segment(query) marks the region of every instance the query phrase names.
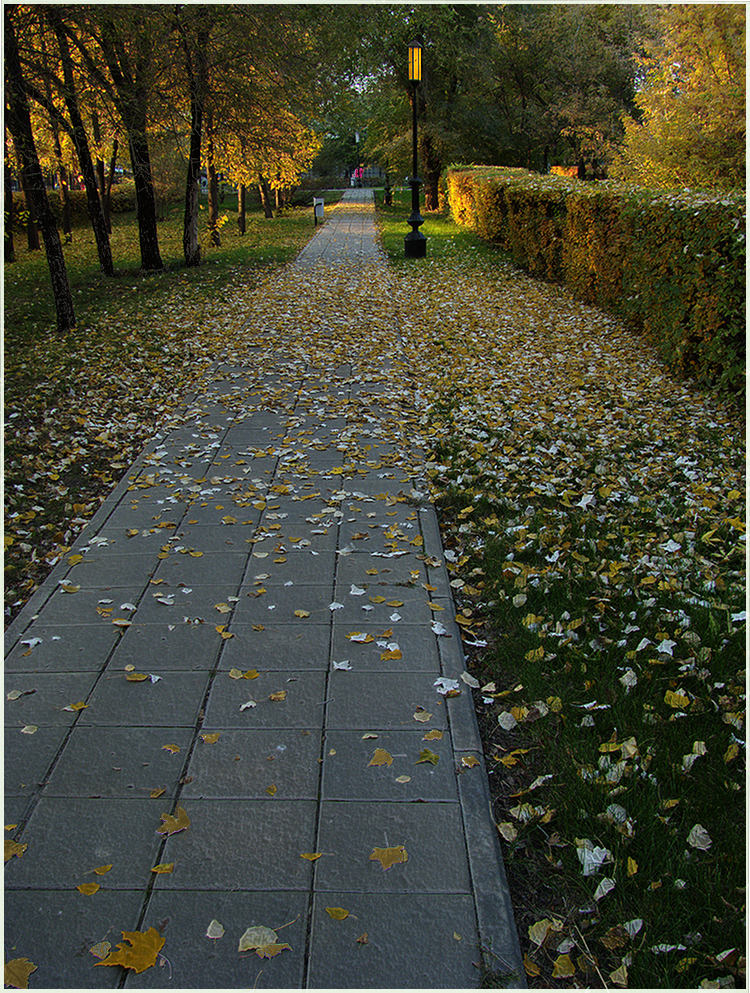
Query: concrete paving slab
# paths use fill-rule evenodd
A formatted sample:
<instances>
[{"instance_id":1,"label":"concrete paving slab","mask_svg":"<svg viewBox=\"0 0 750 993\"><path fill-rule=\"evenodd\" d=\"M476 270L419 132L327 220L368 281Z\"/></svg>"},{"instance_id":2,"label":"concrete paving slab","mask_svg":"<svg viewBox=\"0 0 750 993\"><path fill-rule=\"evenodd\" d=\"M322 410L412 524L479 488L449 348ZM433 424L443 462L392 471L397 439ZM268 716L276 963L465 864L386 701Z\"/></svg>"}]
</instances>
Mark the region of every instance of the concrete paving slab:
<instances>
[{"instance_id":1,"label":"concrete paving slab","mask_svg":"<svg viewBox=\"0 0 750 993\"><path fill-rule=\"evenodd\" d=\"M80 586L84 590L99 589L103 587L119 587L123 586L144 588L153 574L154 566L154 555L150 552L138 552L134 550L118 554L111 551L106 555L101 552L88 552L83 561L71 567L65 578L67 583Z\"/></svg>"},{"instance_id":2,"label":"concrete paving slab","mask_svg":"<svg viewBox=\"0 0 750 993\"><path fill-rule=\"evenodd\" d=\"M261 800L185 799L183 806L191 822L189 829L168 837L161 856L163 862L175 862L175 871L170 874L159 874L154 887L158 890L209 890L230 891L254 889L274 891L279 889L309 891L312 872L312 863L299 857L301 853L314 851L316 802L305 800L279 800L269 796Z\"/></svg>"},{"instance_id":3,"label":"concrete paving slab","mask_svg":"<svg viewBox=\"0 0 750 993\"><path fill-rule=\"evenodd\" d=\"M150 624L164 622L178 625L186 616L207 623L222 623L222 615L217 614L215 603L226 603L229 597L236 595L238 585L224 583L220 585L194 586L169 585L165 582L163 586L149 586L140 600L136 602L137 610L128 616L132 623Z\"/></svg>"},{"instance_id":4,"label":"concrete paving slab","mask_svg":"<svg viewBox=\"0 0 750 993\"><path fill-rule=\"evenodd\" d=\"M89 796L146 799L154 791L163 789L167 798L175 796L193 736L192 729L171 726L159 727L119 727L77 726L72 731L49 779L44 796L59 797ZM164 745L176 745L179 751L166 750Z\"/></svg>"},{"instance_id":5,"label":"concrete paving slab","mask_svg":"<svg viewBox=\"0 0 750 993\"><path fill-rule=\"evenodd\" d=\"M117 609L122 602L137 603L145 586L139 585L130 587L116 586L105 586L95 590L82 589L77 592L63 593L58 587L44 604L44 623L49 626L54 624L63 627L69 625L93 624L98 621L103 627L111 627L111 619L105 618L97 608L101 607Z\"/></svg>"},{"instance_id":6,"label":"concrete paving slab","mask_svg":"<svg viewBox=\"0 0 750 993\"><path fill-rule=\"evenodd\" d=\"M161 579L172 586L176 585L199 586L239 585L245 572L248 555L246 550L231 551L227 548L219 553L204 552L200 555L176 552L161 560L152 576L156 580Z\"/></svg>"},{"instance_id":7,"label":"concrete paving slab","mask_svg":"<svg viewBox=\"0 0 750 993\"><path fill-rule=\"evenodd\" d=\"M479 985L478 952L473 940L476 929L473 899L467 894L387 894L334 891L315 895L312 922L311 958L308 975L308 987L331 989L364 988L372 989L435 988L465 989ZM331 917L326 911L327 906L349 910L349 916L342 921ZM426 955L415 955L415 949L424 949L427 943L433 951Z\"/></svg>"},{"instance_id":8,"label":"concrete paving slab","mask_svg":"<svg viewBox=\"0 0 750 993\"><path fill-rule=\"evenodd\" d=\"M122 940L122 932L136 929L143 898L141 889L110 891L101 890L90 898L75 891L67 892L52 888L26 891L5 890L6 959L25 957L37 964L37 969L30 977L30 988L63 989L118 988L123 970L119 967L96 966L97 959L88 949L102 941L109 941L113 949ZM88 881L99 877L87 876Z\"/></svg>"},{"instance_id":9,"label":"concrete paving slab","mask_svg":"<svg viewBox=\"0 0 750 993\"><path fill-rule=\"evenodd\" d=\"M435 679L441 672L438 651L431 629L414 624L394 623L387 613L380 624L370 623L376 612L364 614L357 620L338 623L338 615L345 612L336 610L332 642L332 657L338 661L348 657L357 672L367 671L372 672L417 671L433 673ZM355 632L371 636L374 640L370 643L358 643L347 636ZM393 657L396 651L401 652L401 657ZM362 623L361 617L367 617L367 623ZM391 616L395 611L390 607Z\"/></svg>"},{"instance_id":10,"label":"concrete paving slab","mask_svg":"<svg viewBox=\"0 0 750 993\"><path fill-rule=\"evenodd\" d=\"M327 800L424 801L456 801L458 797L455 769L448 735L436 740L434 731L427 741L428 730L400 731L389 730L376 733L356 731L330 731L326 733L323 755L322 797ZM424 760L428 751L438 760ZM391 760L389 764L382 752L387 752ZM373 760L386 763L373 765Z\"/></svg>"},{"instance_id":11,"label":"concrete paving slab","mask_svg":"<svg viewBox=\"0 0 750 993\"><path fill-rule=\"evenodd\" d=\"M328 666L330 635L330 624L312 624L298 625L293 628L287 625L266 622L260 631L249 624L239 624L232 621L227 629L236 636L224 642L219 668L224 671L234 668L284 672L319 670L326 670Z\"/></svg>"},{"instance_id":12,"label":"concrete paving slab","mask_svg":"<svg viewBox=\"0 0 750 993\"><path fill-rule=\"evenodd\" d=\"M16 889L74 889L83 882L99 882L103 890L142 889L149 879L150 869L155 863L162 837L155 832L161 823L161 812L166 809L163 799L132 799L53 798L42 797L34 809L22 836L18 840L29 844L21 858L14 858L5 866L5 891ZM113 869L100 877L92 874L93 869L111 863Z\"/></svg>"},{"instance_id":13,"label":"concrete paving slab","mask_svg":"<svg viewBox=\"0 0 750 993\"><path fill-rule=\"evenodd\" d=\"M121 636L121 631L112 625L104 626L100 624L54 625L39 622L32 625L13 639L14 645L5 659L5 674L16 672L36 672L99 671Z\"/></svg>"},{"instance_id":14,"label":"concrete paving slab","mask_svg":"<svg viewBox=\"0 0 750 993\"><path fill-rule=\"evenodd\" d=\"M21 728L26 725L47 726L68 726L76 720L80 711L67 711L63 709L89 699L99 674L91 672L13 673L5 676L6 697L4 711L5 726ZM7 695L15 690L23 694L17 699L8 700Z\"/></svg>"},{"instance_id":15,"label":"concrete paving slab","mask_svg":"<svg viewBox=\"0 0 750 993\"><path fill-rule=\"evenodd\" d=\"M207 743L199 739L193 752L182 794L182 798L267 799L270 785L276 786L275 797L279 799L317 799L320 763L321 735L319 730L271 730L254 729L246 730L222 731L218 741Z\"/></svg>"},{"instance_id":16,"label":"concrete paving slab","mask_svg":"<svg viewBox=\"0 0 750 993\"><path fill-rule=\"evenodd\" d=\"M68 731L65 727L48 726L39 728L35 735L21 734L19 727L5 728L4 735L4 783L6 796L31 796L42 786L46 779L46 775L53 761L65 742Z\"/></svg>"},{"instance_id":17,"label":"concrete paving slab","mask_svg":"<svg viewBox=\"0 0 750 993\"><path fill-rule=\"evenodd\" d=\"M304 986L306 935L309 897L305 891L223 891L214 889L207 892L181 891L177 901L173 892L156 890L150 897L142 928L159 927L165 920L163 954L170 968L158 968L127 977L126 988L159 988L163 989L214 988L237 989L252 988L297 989ZM279 941L291 946L272 959L260 959L255 952L238 952L239 941L247 928L259 925L277 929ZM208 939L205 932L213 919L219 921L226 930L220 939Z\"/></svg>"},{"instance_id":18,"label":"concrete paving slab","mask_svg":"<svg viewBox=\"0 0 750 993\"><path fill-rule=\"evenodd\" d=\"M331 673L329 685L329 699L326 725L329 729L394 730L420 727L446 729L447 717L443 698L436 693L434 685L435 676L431 673L407 672L357 672L357 655L351 654L351 664L354 671L335 671ZM413 716L425 717L425 712L432 715L427 722Z\"/></svg>"},{"instance_id":19,"label":"concrete paving slab","mask_svg":"<svg viewBox=\"0 0 750 993\"><path fill-rule=\"evenodd\" d=\"M333 853L315 863L315 888L319 893L346 888L351 892L452 893L471 893L471 885L459 803L414 803L371 801L325 801L321 805L317 851ZM370 859L375 850L401 846L406 850L407 860L384 870L380 861Z\"/></svg>"},{"instance_id":20,"label":"concrete paving slab","mask_svg":"<svg viewBox=\"0 0 750 993\"><path fill-rule=\"evenodd\" d=\"M133 624L124 631L111 657L110 672L124 671L127 665L134 665L138 671L148 670L162 673L174 670L188 670L209 671L216 663L223 643L213 624L186 624L182 622L175 624L163 622L150 624Z\"/></svg>"},{"instance_id":21,"label":"concrete paving slab","mask_svg":"<svg viewBox=\"0 0 750 993\"><path fill-rule=\"evenodd\" d=\"M209 679L208 672L166 670L153 672L149 666L141 665L136 672L150 676L159 676L159 680L128 681L126 672L113 666L108 668L90 698L88 708L80 714L79 723L86 726L115 727L193 727L202 708ZM158 664L153 667L158 670Z\"/></svg>"},{"instance_id":22,"label":"concrete paving slab","mask_svg":"<svg viewBox=\"0 0 750 993\"><path fill-rule=\"evenodd\" d=\"M211 686L206 712L204 728L209 730L261 728L265 729L316 728L322 726L322 715L325 704L324 689L326 672L308 672L287 670L283 672L261 671L256 679L233 679L223 672L217 675ZM257 705L242 710L241 707L251 700ZM282 693L286 695L273 700L269 697Z\"/></svg>"}]
</instances>

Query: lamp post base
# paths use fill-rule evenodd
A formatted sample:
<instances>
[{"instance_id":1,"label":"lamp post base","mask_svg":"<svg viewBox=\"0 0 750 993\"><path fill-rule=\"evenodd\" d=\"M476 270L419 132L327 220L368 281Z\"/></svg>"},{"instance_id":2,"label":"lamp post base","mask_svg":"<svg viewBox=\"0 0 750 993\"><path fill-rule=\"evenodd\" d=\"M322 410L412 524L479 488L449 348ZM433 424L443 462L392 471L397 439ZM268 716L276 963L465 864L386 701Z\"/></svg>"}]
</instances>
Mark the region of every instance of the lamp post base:
<instances>
[{"instance_id":1,"label":"lamp post base","mask_svg":"<svg viewBox=\"0 0 750 993\"><path fill-rule=\"evenodd\" d=\"M413 229L405 236L404 243L405 256L413 258L425 258L427 239L418 229L424 222L419 209L419 187L423 182L415 174L409 181L412 197L412 212L407 222Z\"/></svg>"},{"instance_id":2,"label":"lamp post base","mask_svg":"<svg viewBox=\"0 0 750 993\"><path fill-rule=\"evenodd\" d=\"M414 230L405 236L404 241L404 251L406 257L415 258L422 258L426 257L427 238L419 230Z\"/></svg>"}]
</instances>

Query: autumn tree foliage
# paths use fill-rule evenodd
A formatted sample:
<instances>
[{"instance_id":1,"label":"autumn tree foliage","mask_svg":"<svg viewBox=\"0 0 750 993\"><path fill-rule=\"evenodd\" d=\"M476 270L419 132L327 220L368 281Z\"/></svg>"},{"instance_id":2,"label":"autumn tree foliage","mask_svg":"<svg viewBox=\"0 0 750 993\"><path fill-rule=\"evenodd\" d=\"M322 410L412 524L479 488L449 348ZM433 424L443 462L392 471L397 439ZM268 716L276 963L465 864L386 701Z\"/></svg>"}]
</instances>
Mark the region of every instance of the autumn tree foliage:
<instances>
[{"instance_id":1,"label":"autumn tree foliage","mask_svg":"<svg viewBox=\"0 0 750 993\"><path fill-rule=\"evenodd\" d=\"M654 187L697 186L721 188L744 187L746 135L745 110L745 5L716 4L680 4L658 8L659 38L648 46L647 54L639 61L642 80L635 98L636 111L624 119L625 141L613 171L616 176Z\"/></svg>"}]
</instances>

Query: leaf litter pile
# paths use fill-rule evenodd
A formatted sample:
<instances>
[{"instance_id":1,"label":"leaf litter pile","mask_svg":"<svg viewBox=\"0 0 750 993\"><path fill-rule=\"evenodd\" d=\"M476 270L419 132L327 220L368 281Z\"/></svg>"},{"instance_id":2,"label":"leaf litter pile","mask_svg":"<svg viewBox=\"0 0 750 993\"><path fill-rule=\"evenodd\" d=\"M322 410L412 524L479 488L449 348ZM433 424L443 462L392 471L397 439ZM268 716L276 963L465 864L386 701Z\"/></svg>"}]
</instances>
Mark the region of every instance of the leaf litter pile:
<instances>
[{"instance_id":1,"label":"leaf litter pile","mask_svg":"<svg viewBox=\"0 0 750 993\"><path fill-rule=\"evenodd\" d=\"M475 693L529 983L539 985L742 986L744 969L745 527L744 435L741 415L667 375L646 343L612 318L502 264L477 260L451 267L434 265L399 281L404 347L415 376L420 429L431 454L428 464L467 653L483 686Z\"/></svg>"},{"instance_id":2,"label":"leaf litter pile","mask_svg":"<svg viewBox=\"0 0 750 993\"><path fill-rule=\"evenodd\" d=\"M644 342L602 313L574 302L564 293L479 256L383 272L343 266L324 278L317 272L282 271L253 292L237 280L228 294L197 311L176 290L173 306L133 331L133 349L115 360L106 345L106 322L77 344L79 365L61 394L70 347L57 346L54 377L36 385L31 406L24 403L35 366L27 354L22 372L9 361L11 384L6 410L13 427L5 478L9 497L6 543L16 604L23 602L93 512L152 430L179 423L181 392L196 386L216 359L270 373L315 368L332 372L347 362L383 383L381 436L405 452L406 437L425 450L432 497L437 502L461 630L482 728L494 802L530 985L722 986L742 984L744 883L744 439L738 414L666 375ZM125 932L117 956L130 959L135 933ZM247 948L283 950L284 943L270 940ZM162 827L181 824L179 809ZM418 761L431 763L435 754L426 748ZM45 389L54 392L54 405L45 406Z\"/></svg>"}]
</instances>

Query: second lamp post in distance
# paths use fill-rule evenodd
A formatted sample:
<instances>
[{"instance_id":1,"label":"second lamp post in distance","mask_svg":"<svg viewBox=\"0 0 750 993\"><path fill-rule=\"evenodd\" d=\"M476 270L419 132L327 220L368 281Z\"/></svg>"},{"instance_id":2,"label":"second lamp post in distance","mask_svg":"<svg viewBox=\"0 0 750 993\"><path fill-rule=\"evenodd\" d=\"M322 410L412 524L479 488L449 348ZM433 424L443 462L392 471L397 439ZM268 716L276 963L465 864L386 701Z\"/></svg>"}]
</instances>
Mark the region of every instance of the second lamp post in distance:
<instances>
[{"instance_id":1,"label":"second lamp post in distance","mask_svg":"<svg viewBox=\"0 0 750 993\"><path fill-rule=\"evenodd\" d=\"M422 182L417 173L417 90L422 77L422 46L417 40L409 44L408 57L408 74L412 87L412 142L413 146L412 169L412 176L409 180L412 195L411 212L408 222L412 229L404 238L405 256L414 258L425 257L427 238L418 230L424 221L419 209L419 188Z\"/></svg>"}]
</instances>

